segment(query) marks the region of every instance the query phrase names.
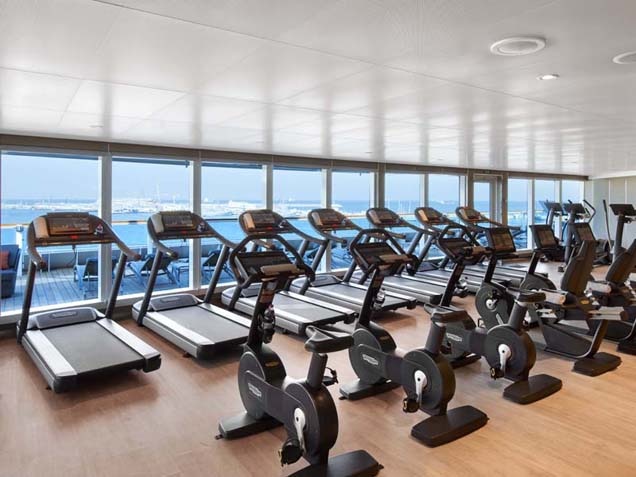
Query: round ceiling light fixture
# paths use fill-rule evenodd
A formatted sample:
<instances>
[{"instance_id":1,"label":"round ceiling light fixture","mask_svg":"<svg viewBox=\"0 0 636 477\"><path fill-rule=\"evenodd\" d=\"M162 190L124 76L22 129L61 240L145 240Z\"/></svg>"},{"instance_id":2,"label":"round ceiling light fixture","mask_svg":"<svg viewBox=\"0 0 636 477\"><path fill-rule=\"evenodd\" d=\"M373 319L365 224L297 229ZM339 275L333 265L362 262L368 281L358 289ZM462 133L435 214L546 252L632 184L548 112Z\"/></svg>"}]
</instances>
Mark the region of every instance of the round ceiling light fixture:
<instances>
[{"instance_id":1,"label":"round ceiling light fixture","mask_svg":"<svg viewBox=\"0 0 636 477\"><path fill-rule=\"evenodd\" d=\"M618 55L613 58L612 61L617 64L636 64L636 51L629 51L631 52L626 52Z\"/></svg>"},{"instance_id":2,"label":"round ceiling light fixture","mask_svg":"<svg viewBox=\"0 0 636 477\"><path fill-rule=\"evenodd\" d=\"M549 73L551 74L546 74L540 75L536 78L541 81L558 79L561 76L555 73Z\"/></svg>"},{"instance_id":3,"label":"round ceiling light fixture","mask_svg":"<svg viewBox=\"0 0 636 477\"><path fill-rule=\"evenodd\" d=\"M531 36L525 36L521 37L512 37L503 39L496 42L490 46L490 50L493 54L503 56L521 56L535 53L545 48L546 42L544 38Z\"/></svg>"}]
</instances>

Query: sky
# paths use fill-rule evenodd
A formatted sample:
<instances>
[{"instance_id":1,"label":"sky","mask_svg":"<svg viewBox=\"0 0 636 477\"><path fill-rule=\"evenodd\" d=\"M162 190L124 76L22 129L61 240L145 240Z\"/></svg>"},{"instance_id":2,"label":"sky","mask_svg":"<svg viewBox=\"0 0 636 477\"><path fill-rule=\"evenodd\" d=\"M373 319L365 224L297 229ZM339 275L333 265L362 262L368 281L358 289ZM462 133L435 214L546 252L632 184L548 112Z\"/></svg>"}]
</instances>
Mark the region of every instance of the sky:
<instances>
[{"instance_id":1,"label":"sky","mask_svg":"<svg viewBox=\"0 0 636 477\"><path fill-rule=\"evenodd\" d=\"M92 160L46 157L2 155L0 171L2 199L71 199L76 198L96 200L98 193L98 162ZM165 200L189 200L189 169L180 164L145 164L113 161L113 198L149 198ZM204 201L229 200L257 202L262 200L264 193L264 181L261 169L215 167L202 167L202 196ZM274 201L321 201L322 172L318 170L303 171L282 169L275 169L274 174ZM368 173L347 172L333 172L333 201L371 200L373 174ZM388 200L397 201L403 200L419 201L420 174L387 174L385 192ZM430 174L429 179L429 196L438 201L459 201L459 180L457 176L436 174ZM535 180L535 195L537 200L554 199L555 180ZM514 181L509 189L509 201L527 201L528 180ZM579 199L580 182L563 181L563 198ZM487 188L476 187L475 201L488 201Z\"/></svg>"}]
</instances>

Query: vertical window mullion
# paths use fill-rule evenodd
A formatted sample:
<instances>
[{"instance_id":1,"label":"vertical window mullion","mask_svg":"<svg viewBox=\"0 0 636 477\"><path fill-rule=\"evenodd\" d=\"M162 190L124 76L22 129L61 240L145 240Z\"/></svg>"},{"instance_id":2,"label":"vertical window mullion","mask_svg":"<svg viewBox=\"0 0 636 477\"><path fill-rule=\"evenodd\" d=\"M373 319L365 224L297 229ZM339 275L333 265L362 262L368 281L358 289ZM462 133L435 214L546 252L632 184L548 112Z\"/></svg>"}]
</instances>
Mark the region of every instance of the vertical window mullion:
<instances>
[{"instance_id":1,"label":"vertical window mullion","mask_svg":"<svg viewBox=\"0 0 636 477\"><path fill-rule=\"evenodd\" d=\"M112 156L109 154L102 154L98 160L98 215L107 223L112 224ZM110 293L112 286L112 259L113 249L112 244L103 244L99 246L98 273L98 299L102 302L106 301Z\"/></svg>"},{"instance_id":2,"label":"vertical window mullion","mask_svg":"<svg viewBox=\"0 0 636 477\"><path fill-rule=\"evenodd\" d=\"M202 169L200 160L190 161L190 173L188 177L190 182L190 207L193 213L200 215L202 210L201 206L202 200ZM202 253L202 246L201 239L194 239L189 241L189 255L190 259L189 274L189 285L192 289L197 290L201 287L201 271L199 266Z\"/></svg>"}]
</instances>

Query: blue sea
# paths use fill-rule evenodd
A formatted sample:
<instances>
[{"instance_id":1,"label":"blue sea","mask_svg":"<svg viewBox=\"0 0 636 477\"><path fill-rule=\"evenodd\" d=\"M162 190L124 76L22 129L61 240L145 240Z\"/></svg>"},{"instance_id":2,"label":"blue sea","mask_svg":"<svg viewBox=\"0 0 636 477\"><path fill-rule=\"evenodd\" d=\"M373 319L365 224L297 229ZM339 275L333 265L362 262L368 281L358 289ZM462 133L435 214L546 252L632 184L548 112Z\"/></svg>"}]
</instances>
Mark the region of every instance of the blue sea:
<instances>
[{"instance_id":1,"label":"blue sea","mask_svg":"<svg viewBox=\"0 0 636 477\"><path fill-rule=\"evenodd\" d=\"M142 246L147 244L146 224L147 214L142 214L135 212L113 214L114 229L128 246ZM35 201L8 201L3 203L0 212L0 224L22 224L26 227L32 219L40 215L53 211L53 208L48 208L39 201L37 207ZM320 206L320 204L308 202L297 203L289 202L283 203L286 209L292 208L300 218L294 221L297 227L310 234L314 234L310 226L304 218L307 211ZM212 225L221 234L232 240L241 239L243 235L238 226L235 219L215 220L219 217L205 217L212 220ZM527 226L528 220L525 203L509 202L509 225ZM78 200L74 201L55 202L56 211L64 210L69 211L80 210L97 214L97 209L91 210L95 202ZM363 215L368 206L368 201L341 201L334 206L346 214ZM387 206L393 210L412 211L421 204L414 201L388 201ZM4 244L16 242L16 227L2 227L0 241ZM453 214L458 204L450 202L436 202L432 201L430 205L446 214ZM535 221L542 222L546 217L538 203ZM366 225L366 220L363 216L354 220L361 225ZM487 204L476 203L477 208L487 208ZM126 221L141 221L141 223L132 223L116 224ZM185 201L182 208L187 209L188 205ZM176 204L171 204L173 209Z\"/></svg>"}]
</instances>

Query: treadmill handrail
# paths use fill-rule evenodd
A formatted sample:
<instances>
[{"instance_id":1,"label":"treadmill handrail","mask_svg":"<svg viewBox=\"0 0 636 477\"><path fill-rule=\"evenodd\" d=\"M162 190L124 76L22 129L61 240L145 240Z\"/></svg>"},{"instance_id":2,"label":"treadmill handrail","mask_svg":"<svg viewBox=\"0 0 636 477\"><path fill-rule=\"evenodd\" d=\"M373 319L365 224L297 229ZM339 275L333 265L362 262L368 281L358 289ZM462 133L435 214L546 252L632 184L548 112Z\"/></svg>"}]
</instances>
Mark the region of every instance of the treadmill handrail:
<instances>
[{"instance_id":1,"label":"treadmill handrail","mask_svg":"<svg viewBox=\"0 0 636 477\"><path fill-rule=\"evenodd\" d=\"M115 275L112 285L110 295L106 304L105 317L110 319L113 314L119 290L124 273L127 259L139 260L140 255L126 246L107 223L100 218L90 214L86 214L91 220L96 220L98 225L102 227L103 233L96 235L94 239L82 237L80 243L114 243L121 251L118 261ZM30 223L27 232L27 251L30 258L21 316L18 323L17 340L20 344L27 329L37 269L47 265L37 250L34 221L47 216L40 216ZM47 247L53 245L51 241L42 242L40 246ZM71 245L75 242L70 241L56 241L61 244Z\"/></svg>"}]
</instances>

